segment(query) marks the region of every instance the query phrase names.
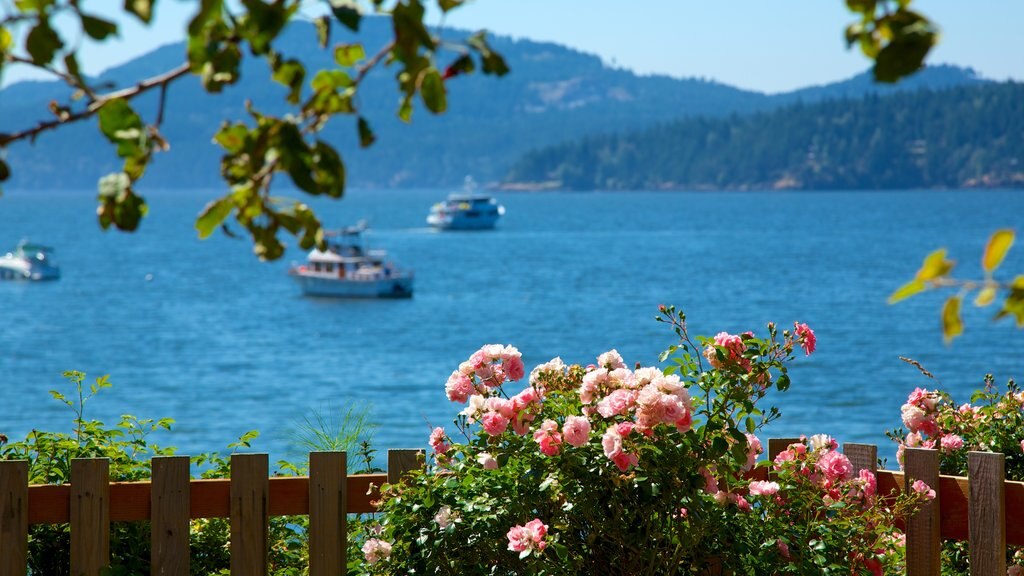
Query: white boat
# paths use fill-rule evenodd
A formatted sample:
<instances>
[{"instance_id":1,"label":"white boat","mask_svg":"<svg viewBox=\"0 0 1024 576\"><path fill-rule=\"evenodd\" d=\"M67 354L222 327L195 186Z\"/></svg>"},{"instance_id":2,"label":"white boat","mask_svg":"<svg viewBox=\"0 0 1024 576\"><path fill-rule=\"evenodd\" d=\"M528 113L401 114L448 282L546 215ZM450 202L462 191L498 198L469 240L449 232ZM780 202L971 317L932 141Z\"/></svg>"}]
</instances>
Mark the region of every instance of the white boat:
<instances>
[{"instance_id":1,"label":"white boat","mask_svg":"<svg viewBox=\"0 0 1024 576\"><path fill-rule=\"evenodd\" d=\"M445 201L433 205L427 218L427 222L430 226L443 230L481 230L494 228L500 218L504 213L504 207L498 203L494 197L473 192L475 185L471 177L467 177L463 192L450 194Z\"/></svg>"},{"instance_id":2,"label":"white boat","mask_svg":"<svg viewBox=\"0 0 1024 576\"><path fill-rule=\"evenodd\" d=\"M37 281L44 280L55 280L60 278L60 271L52 256L53 249L49 247L30 243L26 240L21 240L14 252L9 252L0 258L0 279L29 280Z\"/></svg>"},{"instance_id":3,"label":"white boat","mask_svg":"<svg viewBox=\"0 0 1024 576\"><path fill-rule=\"evenodd\" d=\"M400 269L388 260L386 251L365 249L362 242L362 233L366 230L365 222L353 227L325 232L326 250L313 249L308 255L306 264L292 266L288 272L300 285L305 295L312 296L366 298L410 298L413 293L413 274L411 270Z\"/></svg>"}]
</instances>

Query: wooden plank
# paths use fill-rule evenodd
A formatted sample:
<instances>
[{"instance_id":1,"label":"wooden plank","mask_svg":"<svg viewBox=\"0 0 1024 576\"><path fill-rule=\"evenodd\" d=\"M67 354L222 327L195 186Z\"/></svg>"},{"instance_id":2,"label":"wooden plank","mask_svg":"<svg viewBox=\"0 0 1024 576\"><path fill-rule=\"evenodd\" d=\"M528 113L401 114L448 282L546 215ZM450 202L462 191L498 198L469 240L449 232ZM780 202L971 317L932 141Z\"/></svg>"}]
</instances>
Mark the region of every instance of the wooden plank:
<instances>
[{"instance_id":1,"label":"wooden plank","mask_svg":"<svg viewBox=\"0 0 1024 576\"><path fill-rule=\"evenodd\" d=\"M311 452L309 456L310 473L309 482L309 576L336 576L347 571L347 484L346 480L347 464L347 454L343 452Z\"/></svg>"},{"instance_id":2,"label":"wooden plank","mask_svg":"<svg viewBox=\"0 0 1024 576\"><path fill-rule=\"evenodd\" d=\"M850 461L853 466L853 473L856 477L862 469L877 472L877 446L868 444L852 443L843 443L843 452Z\"/></svg>"},{"instance_id":3,"label":"wooden plank","mask_svg":"<svg viewBox=\"0 0 1024 576\"><path fill-rule=\"evenodd\" d=\"M24 576L27 572L28 510L28 462L24 460L0 461L0 576Z\"/></svg>"},{"instance_id":4,"label":"wooden plank","mask_svg":"<svg viewBox=\"0 0 1024 576\"><path fill-rule=\"evenodd\" d=\"M1012 481L1008 481L1004 483L1004 499L1006 506L1006 531L1007 545L1014 546L1024 546L1024 524L1021 520L1024 516L1024 482Z\"/></svg>"},{"instance_id":5,"label":"wooden plank","mask_svg":"<svg viewBox=\"0 0 1024 576\"><path fill-rule=\"evenodd\" d=\"M906 576L940 576L940 515L941 493L939 482L939 452L933 449L907 448L904 454L905 464L904 491L910 493L914 481L921 480L927 484L936 492L936 497L931 501L924 504L907 522L906 541Z\"/></svg>"},{"instance_id":6,"label":"wooden plank","mask_svg":"<svg viewBox=\"0 0 1024 576\"><path fill-rule=\"evenodd\" d=\"M269 470L267 454L232 454L230 462L231 475L230 490L231 558L230 571L232 576L266 576L268 572Z\"/></svg>"},{"instance_id":7,"label":"wooden plank","mask_svg":"<svg viewBox=\"0 0 1024 576\"><path fill-rule=\"evenodd\" d=\"M109 547L110 525L109 505L110 501L109 460L105 458L72 458L71 467L70 528L71 534L71 573L77 576L99 576L105 567L109 567L110 557Z\"/></svg>"},{"instance_id":8,"label":"wooden plank","mask_svg":"<svg viewBox=\"0 0 1024 576\"><path fill-rule=\"evenodd\" d=\"M969 503L969 535L970 575L975 576L1003 576L1007 573L1006 562L1006 518L1004 500L1005 455L988 452L973 452L968 453Z\"/></svg>"},{"instance_id":9,"label":"wooden plank","mask_svg":"<svg viewBox=\"0 0 1024 576\"><path fill-rule=\"evenodd\" d=\"M152 458L151 523L151 574L163 576L188 576L190 572L190 459L186 456L172 456Z\"/></svg>"},{"instance_id":10,"label":"wooden plank","mask_svg":"<svg viewBox=\"0 0 1024 576\"><path fill-rule=\"evenodd\" d=\"M425 461L425 454L423 450L415 449L398 449L394 450L388 450L388 483L393 484L398 483L406 473L419 468L423 466Z\"/></svg>"},{"instance_id":11,"label":"wooden plank","mask_svg":"<svg viewBox=\"0 0 1024 576\"><path fill-rule=\"evenodd\" d=\"M801 442L800 438L770 438L768 441L768 455L767 457L769 461L774 462L775 458L782 452L786 450L791 444Z\"/></svg>"},{"instance_id":12,"label":"wooden plank","mask_svg":"<svg viewBox=\"0 0 1024 576\"><path fill-rule=\"evenodd\" d=\"M69 523L70 519L70 485L34 485L28 487L28 521L29 525ZM228 518L230 514L230 479L193 479L191 483L190 517L194 519L201 518ZM145 482L111 484L111 501L110 505L111 521L140 521L150 519L150 482ZM271 515L303 515L309 512L308 477L274 477L269 479ZM348 513L373 513L376 509L373 503L379 499L379 487L387 482L387 474L350 475L347 479ZM122 496L129 501L121 501Z\"/></svg>"}]
</instances>

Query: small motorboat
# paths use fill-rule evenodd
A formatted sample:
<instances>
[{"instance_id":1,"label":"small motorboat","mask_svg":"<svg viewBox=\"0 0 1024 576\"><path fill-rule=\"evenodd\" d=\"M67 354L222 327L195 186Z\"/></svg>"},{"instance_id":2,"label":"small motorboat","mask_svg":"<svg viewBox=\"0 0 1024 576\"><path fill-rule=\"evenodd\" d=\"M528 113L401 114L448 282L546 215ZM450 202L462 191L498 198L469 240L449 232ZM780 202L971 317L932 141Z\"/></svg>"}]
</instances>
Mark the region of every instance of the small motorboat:
<instances>
[{"instance_id":1,"label":"small motorboat","mask_svg":"<svg viewBox=\"0 0 1024 576\"><path fill-rule=\"evenodd\" d=\"M13 252L9 252L0 258L0 279L13 280L29 280L33 281L56 280L60 278L60 270L52 256L53 248L31 243L27 240L22 240Z\"/></svg>"},{"instance_id":2,"label":"small motorboat","mask_svg":"<svg viewBox=\"0 0 1024 576\"><path fill-rule=\"evenodd\" d=\"M413 294L413 271L399 268L387 259L387 251L364 249L361 236L366 229L365 221L356 226L325 232L326 250L314 249L308 254L306 264L292 266L288 272L300 285L305 295L310 296L368 298L410 298Z\"/></svg>"},{"instance_id":3,"label":"small motorboat","mask_svg":"<svg viewBox=\"0 0 1024 576\"><path fill-rule=\"evenodd\" d=\"M475 185L471 177L467 177L463 192L450 194L445 201L433 205L427 218L427 222L430 226L442 230L478 230L493 229L504 212L504 207L493 197L489 195L474 193Z\"/></svg>"}]
</instances>

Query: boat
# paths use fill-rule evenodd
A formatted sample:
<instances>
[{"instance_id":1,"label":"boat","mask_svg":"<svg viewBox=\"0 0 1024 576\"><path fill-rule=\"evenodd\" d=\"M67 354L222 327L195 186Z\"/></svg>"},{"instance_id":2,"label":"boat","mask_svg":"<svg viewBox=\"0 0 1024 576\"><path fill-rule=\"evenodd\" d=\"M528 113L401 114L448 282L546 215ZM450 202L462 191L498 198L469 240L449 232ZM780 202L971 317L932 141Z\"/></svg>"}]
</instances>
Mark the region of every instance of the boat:
<instances>
[{"instance_id":1,"label":"boat","mask_svg":"<svg viewBox=\"0 0 1024 576\"><path fill-rule=\"evenodd\" d=\"M430 226L442 230L482 230L494 228L500 218L504 213L504 207L498 203L494 197L474 192L475 184L471 177L467 177L463 192L453 193L449 195L445 201L433 205L427 218L427 222Z\"/></svg>"},{"instance_id":2,"label":"boat","mask_svg":"<svg viewBox=\"0 0 1024 576\"><path fill-rule=\"evenodd\" d=\"M358 225L324 232L326 246L324 250L316 248L310 251L305 264L292 266L288 272L299 284L306 296L357 298L410 298L413 293L413 271L399 268L387 259L387 251L366 249L361 239L366 229L365 221Z\"/></svg>"},{"instance_id":3,"label":"boat","mask_svg":"<svg viewBox=\"0 0 1024 576\"><path fill-rule=\"evenodd\" d=\"M30 280L34 281L55 280L60 279L60 271L52 256L53 248L37 244L33 244L23 239L13 252L9 252L0 258L0 279L15 280Z\"/></svg>"}]
</instances>

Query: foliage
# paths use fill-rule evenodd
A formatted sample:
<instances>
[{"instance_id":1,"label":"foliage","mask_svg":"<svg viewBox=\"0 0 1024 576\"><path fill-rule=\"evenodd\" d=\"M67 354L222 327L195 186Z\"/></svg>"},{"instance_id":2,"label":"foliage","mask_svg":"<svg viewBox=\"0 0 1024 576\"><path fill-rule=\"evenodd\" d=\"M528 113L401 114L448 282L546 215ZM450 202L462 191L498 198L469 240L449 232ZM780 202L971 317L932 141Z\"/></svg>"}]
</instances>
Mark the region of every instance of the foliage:
<instances>
[{"instance_id":1,"label":"foliage","mask_svg":"<svg viewBox=\"0 0 1024 576\"><path fill-rule=\"evenodd\" d=\"M1018 275L1011 281L998 281L993 274L999 267L1015 240L1015 232L1009 228L995 231L988 241L981 257L981 263L984 274L983 280L962 280L951 277L956 261L946 258L947 249L939 249L928 255L913 279L895 291L889 298L889 303L894 303L929 289L958 288L957 294L948 298L943 306L941 317L943 335L947 343L963 332L963 326L960 311L964 299L971 291L978 291L973 304L981 308L995 303L1001 291L1006 293L1002 306L992 319L997 320L1010 316L1014 318L1018 328L1024 328L1024 275Z\"/></svg>"},{"instance_id":2,"label":"foliage","mask_svg":"<svg viewBox=\"0 0 1024 576\"><path fill-rule=\"evenodd\" d=\"M799 346L809 354L816 345L813 332L803 323L781 333L770 323L765 339L749 333L690 339L683 314L664 306L659 320L670 324L680 339L661 356L670 363L665 370L652 367L629 369L616 351L608 351L589 367L566 366L558 357L533 369L526 388L511 397L504 384L523 378L525 371L519 352L511 346L485 345L452 373L445 387L449 400L468 404L455 421L458 434L450 436L440 427L432 432L433 467L413 472L401 483L384 487L379 516L361 523L349 557L363 555L364 563L352 562L350 571L373 574L417 573L422 574L699 574L717 565L738 574L850 574L863 573L900 561L888 543L894 541L893 518L918 502L917 495L897 501L895 507L871 506L873 474L853 478L851 464L828 442L814 449L790 447L803 455L776 463L777 485L751 484L746 477L762 448L754 433L779 415L775 409L764 411L757 405L771 389L786 390L789 385L787 366Z\"/></svg>"},{"instance_id":3,"label":"foliage","mask_svg":"<svg viewBox=\"0 0 1024 576\"><path fill-rule=\"evenodd\" d=\"M158 445L149 437L153 432L171 429L171 419L151 420L124 415L115 427L106 427L102 422L85 417L85 407L100 391L112 387L106 375L87 385L83 372L66 372L65 376L73 387L71 394L51 390L51 395L74 411L71 433L32 431L24 440L11 442L0 434L0 460L28 460L30 484L64 484L70 481L71 459L92 457L109 458L110 481L139 481L151 478L151 457L174 455L174 449ZM308 569L308 516L271 517L269 528L269 573L275 576L296 576ZM308 438L303 448L353 451L358 455L354 467L371 468L373 452L368 446L370 429L365 412L352 408L338 421L318 413L306 423L329 423L329 427L319 429L324 438ZM191 522L190 557L191 573L200 576L229 573L230 564L230 522L225 519L199 519ZM33 575L59 576L70 574L70 533L68 525L40 525L30 526L28 568ZM111 526L111 575L150 573L150 527L148 522L116 522ZM206 452L193 458L192 463L203 478L226 478L230 476L230 456ZM227 447L231 450L249 448L258 435L258 431L249 431ZM280 473L300 473L304 467L287 462L279 462Z\"/></svg>"},{"instance_id":4,"label":"foliage","mask_svg":"<svg viewBox=\"0 0 1024 576\"><path fill-rule=\"evenodd\" d=\"M286 176L295 187L308 194L339 198L345 190L345 163L337 150L318 135L335 115L353 116L362 147L371 146L377 138L360 110L359 87L368 71L379 66L397 66L396 83L400 98L398 116L410 122L416 97L434 115L447 110L446 80L473 72L479 66L485 74L503 75L509 71L501 55L492 50L482 32L454 45L443 44L424 24L426 6L419 0L328 2L330 15L317 16L312 31L323 51L330 43L332 22L357 33L367 8L391 21L394 38L373 53L357 42L333 45L334 64L310 74L303 63L279 50L279 38L292 22L303 17L303 0L243 1L204 0L196 5L188 26L186 59L170 70L111 92L81 74L78 59L83 38L99 43L117 34L119 28L109 15L86 11L77 0L32 0L0 5L0 70L9 65L31 66L48 72L76 91L72 102L50 102L52 117L34 126L0 135L0 151L12 142L34 139L39 133L93 117L123 163L120 171L100 178L98 216L101 227L135 231L148 207L135 188L156 153L170 148L161 131L167 86L190 74L198 77L207 93L217 93L238 81L246 58L265 61L274 81L286 87L285 114L272 114L247 105L248 121L224 121L214 140L224 149L220 172L230 192L207 205L195 222L200 237L208 237L232 215L254 240L254 251L261 259L278 259L285 249L278 236L283 230L297 237L303 249L323 244L321 225L313 211L303 202L272 197L269 190L276 175ZM130 102L148 91L160 91L156 117L145 121ZM155 0L126 1L123 13L149 25ZM55 20L67 16L79 25L80 38L69 43L54 27ZM437 0L442 14L459 7L465 0ZM0 182L10 177L10 167L0 158ZM440 62L445 50L452 54L446 65ZM24 39L24 46L15 46L15 39Z\"/></svg>"},{"instance_id":5,"label":"foliage","mask_svg":"<svg viewBox=\"0 0 1024 576\"><path fill-rule=\"evenodd\" d=\"M858 45L863 53L874 62L873 69L874 78L881 82L894 82L917 71L923 66L925 57L938 42L939 34L935 26L923 15L910 9L911 0L845 0L850 11L860 16L860 20L848 26L845 33L848 46Z\"/></svg>"},{"instance_id":6,"label":"foliage","mask_svg":"<svg viewBox=\"0 0 1024 576\"><path fill-rule=\"evenodd\" d=\"M1024 156L1024 85L1007 83L957 87L944 90L894 93L884 97L871 95L849 100L828 100L815 104L796 104L773 111L718 119L685 119L630 133L601 135L534 151L520 158L507 176L510 182L553 182L566 189L591 190L682 189L686 190L753 189L865 189L946 188L1024 185L1024 172L1015 159Z\"/></svg>"},{"instance_id":7,"label":"foliage","mask_svg":"<svg viewBox=\"0 0 1024 576\"><path fill-rule=\"evenodd\" d=\"M1001 453L1005 456L1004 469L1007 480L1024 481L1024 393L1013 380L1009 381L1003 394L997 391L992 375L986 375L983 388L973 394L969 403L957 404L951 395L939 390L915 389L900 410L904 427L888 432L889 437L898 443L897 456L902 467L902 456L907 447L933 448L940 451L940 472L947 475L968 476L968 451L983 451ZM948 542L943 545L943 575L964 575L969 574L967 542ZM1018 575L1024 570L1024 549L1010 547L1006 553L1012 570L1015 564Z\"/></svg>"}]
</instances>

